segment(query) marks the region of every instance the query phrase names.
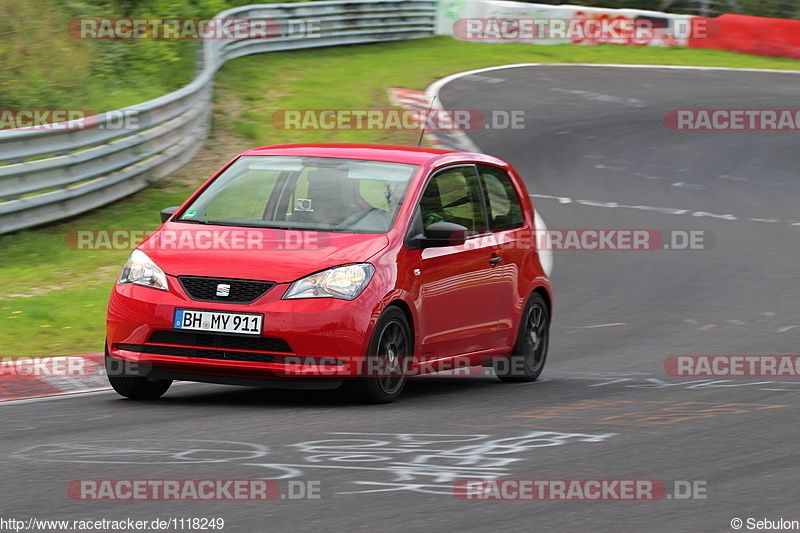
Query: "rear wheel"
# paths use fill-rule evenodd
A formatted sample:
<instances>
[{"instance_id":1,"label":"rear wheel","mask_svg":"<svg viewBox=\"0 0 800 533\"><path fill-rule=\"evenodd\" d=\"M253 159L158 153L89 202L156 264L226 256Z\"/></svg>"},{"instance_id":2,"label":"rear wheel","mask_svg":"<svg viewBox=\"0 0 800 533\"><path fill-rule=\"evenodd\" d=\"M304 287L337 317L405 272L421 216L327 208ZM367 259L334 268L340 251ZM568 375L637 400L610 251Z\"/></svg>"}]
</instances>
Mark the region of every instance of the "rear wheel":
<instances>
[{"instance_id":1,"label":"rear wheel","mask_svg":"<svg viewBox=\"0 0 800 533\"><path fill-rule=\"evenodd\" d=\"M533 292L523 313L518 335L513 354L506 358L498 359L494 362L495 373L501 380L509 382L529 382L534 381L540 376L545 364L549 341L549 312L544 299L539 293Z\"/></svg>"},{"instance_id":2,"label":"rear wheel","mask_svg":"<svg viewBox=\"0 0 800 533\"><path fill-rule=\"evenodd\" d=\"M405 369L413 348L410 326L404 313L396 307L389 307L381 316L376 325L370 345L369 354L366 359L364 375L344 383L358 402L373 404L390 403L399 397L407 381Z\"/></svg>"},{"instance_id":3,"label":"rear wheel","mask_svg":"<svg viewBox=\"0 0 800 533\"><path fill-rule=\"evenodd\" d=\"M125 362L106 356L106 368L108 380L115 391L122 396L133 399L155 399L160 397L171 387L172 380L152 379L146 377L126 375L124 369Z\"/></svg>"}]
</instances>

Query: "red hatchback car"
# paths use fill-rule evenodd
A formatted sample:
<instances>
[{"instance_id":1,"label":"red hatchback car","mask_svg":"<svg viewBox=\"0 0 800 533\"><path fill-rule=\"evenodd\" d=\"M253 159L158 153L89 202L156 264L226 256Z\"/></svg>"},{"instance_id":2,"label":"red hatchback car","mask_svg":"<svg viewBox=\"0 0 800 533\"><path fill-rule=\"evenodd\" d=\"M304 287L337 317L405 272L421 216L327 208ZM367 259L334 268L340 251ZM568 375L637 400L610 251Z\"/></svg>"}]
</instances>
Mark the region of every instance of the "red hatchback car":
<instances>
[{"instance_id":1,"label":"red hatchback car","mask_svg":"<svg viewBox=\"0 0 800 533\"><path fill-rule=\"evenodd\" d=\"M120 395L140 399L157 398L166 392L173 380L284 388L335 388L345 385L361 402L390 403L400 395L409 376L468 366L494 366L498 376L505 381L534 381L542 372L548 347L552 299L545 258L536 248L534 211L521 178L507 162L487 155L422 148L360 145L279 145L248 150L233 160L200 187L183 205L162 211L163 225L134 250L112 290L107 317L106 364L110 383Z\"/></svg>"}]
</instances>

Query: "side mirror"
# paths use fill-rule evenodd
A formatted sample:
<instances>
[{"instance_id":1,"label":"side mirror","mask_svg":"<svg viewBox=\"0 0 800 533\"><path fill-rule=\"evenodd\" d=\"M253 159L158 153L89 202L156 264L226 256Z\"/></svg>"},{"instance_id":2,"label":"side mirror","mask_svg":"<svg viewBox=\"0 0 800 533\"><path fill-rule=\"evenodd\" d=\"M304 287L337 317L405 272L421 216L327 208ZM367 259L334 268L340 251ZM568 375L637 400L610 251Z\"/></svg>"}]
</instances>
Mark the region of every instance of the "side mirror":
<instances>
[{"instance_id":1,"label":"side mirror","mask_svg":"<svg viewBox=\"0 0 800 533\"><path fill-rule=\"evenodd\" d=\"M424 236L420 243L423 248L430 247L435 247L456 246L464 244L469 230L465 227L461 225L449 222L440 221L429 225L424 230Z\"/></svg>"},{"instance_id":2,"label":"side mirror","mask_svg":"<svg viewBox=\"0 0 800 533\"><path fill-rule=\"evenodd\" d=\"M160 214L161 218L161 222L164 223L168 221L175 212L177 212L180 206L169 207L161 210Z\"/></svg>"}]
</instances>

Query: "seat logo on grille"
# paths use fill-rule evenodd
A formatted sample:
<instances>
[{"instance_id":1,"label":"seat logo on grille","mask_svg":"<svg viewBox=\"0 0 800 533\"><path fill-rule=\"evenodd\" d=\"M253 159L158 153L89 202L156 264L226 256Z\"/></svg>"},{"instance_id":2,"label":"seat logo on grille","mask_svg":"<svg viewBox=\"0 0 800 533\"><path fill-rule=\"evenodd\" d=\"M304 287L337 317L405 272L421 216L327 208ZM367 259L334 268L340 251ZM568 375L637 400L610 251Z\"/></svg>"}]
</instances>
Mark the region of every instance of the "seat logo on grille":
<instances>
[{"instance_id":1,"label":"seat logo on grille","mask_svg":"<svg viewBox=\"0 0 800 533\"><path fill-rule=\"evenodd\" d=\"M216 296L222 297L226 297L230 295L230 290L231 286L228 284L218 284L216 288Z\"/></svg>"}]
</instances>

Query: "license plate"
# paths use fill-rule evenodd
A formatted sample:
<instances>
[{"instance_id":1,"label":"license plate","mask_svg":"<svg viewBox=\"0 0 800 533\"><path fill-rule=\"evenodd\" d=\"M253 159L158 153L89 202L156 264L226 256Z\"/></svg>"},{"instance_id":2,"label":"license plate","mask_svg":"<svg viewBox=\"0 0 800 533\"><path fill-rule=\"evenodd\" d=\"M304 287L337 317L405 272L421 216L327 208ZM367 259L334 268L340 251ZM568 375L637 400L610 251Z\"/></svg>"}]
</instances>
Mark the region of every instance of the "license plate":
<instances>
[{"instance_id":1,"label":"license plate","mask_svg":"<svg viewBox=\"0 0 800 533\"><path fill-rule=\"evenodd\" d=\"M185 309L175 309L174 329L192 330L212 332L257 335L261 334L263 315L259 314L253 314Z\"/></svg>"}]
</instances>

